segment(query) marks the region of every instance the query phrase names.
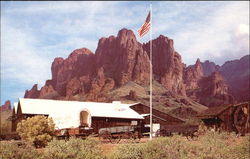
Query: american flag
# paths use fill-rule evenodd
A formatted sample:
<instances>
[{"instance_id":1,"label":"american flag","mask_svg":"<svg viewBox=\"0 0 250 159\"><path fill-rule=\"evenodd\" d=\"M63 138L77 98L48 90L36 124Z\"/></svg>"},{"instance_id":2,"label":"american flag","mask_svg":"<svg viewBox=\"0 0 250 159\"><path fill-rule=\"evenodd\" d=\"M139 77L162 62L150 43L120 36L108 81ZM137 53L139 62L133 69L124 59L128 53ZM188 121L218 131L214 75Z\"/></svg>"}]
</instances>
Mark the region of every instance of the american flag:
<instances>
[{"instance_id":1,"label":"american flag","mask_svg":"<svg viewBox=\"0 0 250 159\"><path fill-rule=\"evenodd\" d=\"M148 15L144 23L138 31L139 36L142 37L150 30L150 26L151 24L150 17L151 15L150 10L148 14Z\"/></svg>"}]
</instances>

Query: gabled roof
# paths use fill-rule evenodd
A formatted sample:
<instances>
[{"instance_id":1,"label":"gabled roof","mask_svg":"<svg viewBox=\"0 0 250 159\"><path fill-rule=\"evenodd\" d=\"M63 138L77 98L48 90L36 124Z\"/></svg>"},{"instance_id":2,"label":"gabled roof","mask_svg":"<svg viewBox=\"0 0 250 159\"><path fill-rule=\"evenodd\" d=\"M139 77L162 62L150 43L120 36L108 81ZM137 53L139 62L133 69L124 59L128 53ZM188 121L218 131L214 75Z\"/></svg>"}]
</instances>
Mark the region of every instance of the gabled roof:
<instances>
[{"instance_id":1,"label":"gabled roof","mask_svg":"<svg viewBox=\"0 0 250 159\"><path fill-rule=\"evenodd\" d=\"M215 117L219 115L231 107L236 107L244 105L249 103L247 102L243 103L241 103L234 105L224 105L215 107L211 107L206 110L203 111L198 114L197 117L202 118L211 118Z\"/></svg>"},{"instance_id":2,"label":"gabled roof","mask_svg":"<svg viewBox=\"0 0 250 159\"><path fill-rule=\"evenodd\" d=\"M55 123L59 128L74 127L78 127L80 122L79 120L80 112L87 109L92 117L102 117L115 118L138 119L142 119L144 118L128 106L133 105L134 104L122 104L119 102L107 103L89 102L69 101L55 100L39 99L19 98L19 103L23 114L29 114L48 115L48 116L53 118Z\"/></svg>"},{"instance_id":3,"label":"gabled roof","mask_svg":"<svg viewBox=\"0 0 250 159\"><path fill-rule=\"evenodd\" d=\"M14 104L14 106L12 110L12 117L13 117L17 114L17 110L18 104L16 101Z\"/></svg>"},{"instance_id":4,"label":"gabled roof","mask_svg":"<svg viewBox=\"0 0 250 159\"><path fill-rule=\"evenodd\" d=\"M14 110L16 114L17 112L18 103L16 101L14 104Z\"/></svg>"},{"instance_id":5,"label":"gabled roof","mask_svg":"<svg viewBox=\"0 0 250 159\"><path fill-rule=\"evenodd\" d=\"M213 117L217 116L227 109L231 107L231 105L222 105L224 106L220 106L208 108L208 109L201 112L196 116L200 117Z\"/></svg>"},{"instance_id":6,"label":"gabled roof","mask_svg":"<svg viewBox=\"0 0 250 159\"><path fill-rule=\"evenodd\" d=\"M109 103L90 102L68 101L56 100L38 99L20 98L19 100L21 107L22 113L25 114L41 114L48 115L56 113L57 114L68 114L72 112L78 112L83 109L87 109L91 112L91 116L94 117L103 117L124 118L133 118L144 119L139 114L130 108L129 107L129 106L134 104L122 104L117 102Z\"/></svg>"},{"instance_id":7,"label":"gabled roof","mask_svg":"<svg viewBox=\"0 0 250 159\"><path fill-rule=\"evenodd\" d=\"M161 117L166 116L167 116L173 120L179 122L185 122L185 121L179 118L169 114L161 111L154 108L152 108L153 117L154 116L155 116L155 117L160 119L164 121L165 121L165 119ZM136 106L136 105L140 104L145 107L149 109L150 109L150 106L147 105L142 103L133 103L135 104L131 104L130 107ZM153 114L157 113L157 115L156 115ZM143 115L145 116L145 114L140 114ZM148 115L150 115L149 113Z\"/></svg>"}]
</instances>

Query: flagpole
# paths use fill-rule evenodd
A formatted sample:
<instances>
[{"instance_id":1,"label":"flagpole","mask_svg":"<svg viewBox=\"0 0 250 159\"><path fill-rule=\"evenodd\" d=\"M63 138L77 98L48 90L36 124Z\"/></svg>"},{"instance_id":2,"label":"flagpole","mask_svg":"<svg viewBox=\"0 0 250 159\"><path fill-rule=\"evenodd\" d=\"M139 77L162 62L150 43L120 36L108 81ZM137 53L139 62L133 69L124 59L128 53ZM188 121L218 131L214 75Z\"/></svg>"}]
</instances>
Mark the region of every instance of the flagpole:
<instances>
[{"instance_id":1,"label":"flagpole","mask_svg":"<svg viewBox=\"0 0 250 159\"><path fill-rule=\"evenodd\" d=\"M151 24L150 29L150 140L152 140L153 127L152 120L152 4L150 4L150 24L151 22L150 26Z\"/></svg>"}]
</instances>

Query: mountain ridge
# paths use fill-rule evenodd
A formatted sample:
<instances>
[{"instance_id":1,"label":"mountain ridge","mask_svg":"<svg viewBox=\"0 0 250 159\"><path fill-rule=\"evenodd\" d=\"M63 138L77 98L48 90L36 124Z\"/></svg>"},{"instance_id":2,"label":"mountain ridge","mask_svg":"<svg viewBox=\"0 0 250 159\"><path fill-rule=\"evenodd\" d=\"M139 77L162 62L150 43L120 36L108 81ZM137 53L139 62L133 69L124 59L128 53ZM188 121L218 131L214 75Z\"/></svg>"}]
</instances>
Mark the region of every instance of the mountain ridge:
<instances>
[{"instance_id":1,"label":"mountain ridge","mask_svg":"<svg viewBox=\"0 0 250 159\"><path fill-rule=\"evenodd\" d=\"M95 54L86 48L76 49L65 59L58 57L54 60L51 67L52 79L46 81L45 85L39 91L36 84L30 90L26 90L24 98L41 98L67 100L98 101L107 102L121 99L126 100L125 95L118 97L111 93L131 82L141 86L145 89L144 97L140 97L133 101L142 101L147 102L148 95L149 75L149 42L142 44L137 41L133 31L124 28L120 30L116 36L103 37L99 41ZM198 105L215 106L225 104L233 104L238 98L233 96L231 89L230 82L225 81L223 72L220 72L215 64L210 62L202 62L198 59L195 65L186 67L182 61L181 56L174 48L174 41L167 37L161 35L152 41L153 57L152 63L153 65L153 80L157 83L154 88L162 87L162 93L156 92L154 96L155 100L158 100L158 104L161 109L166 109L170 110L170 107L195 107ZM136 92L133 87L129 87L131 90ZM126 91L127 95L131 92ZM248 75L242 79L250 76Z\"/></svg>"}]
</instances>

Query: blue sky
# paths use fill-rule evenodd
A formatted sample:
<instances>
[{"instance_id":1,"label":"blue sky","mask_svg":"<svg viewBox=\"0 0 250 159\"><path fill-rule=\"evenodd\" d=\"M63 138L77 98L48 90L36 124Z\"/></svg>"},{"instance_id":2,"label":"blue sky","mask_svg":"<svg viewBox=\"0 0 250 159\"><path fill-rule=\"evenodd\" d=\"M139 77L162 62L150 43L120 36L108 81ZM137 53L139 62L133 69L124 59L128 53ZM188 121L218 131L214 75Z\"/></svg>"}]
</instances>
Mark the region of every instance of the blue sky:
<instances>
[{"instance_id":1,"label":"blue sky","mask_svg":"<svg viewBox=\"0 0 250 159\"><path fill-rule=\"evenodd\" d=\"M38 83L39 88L44 84L46 80L51 78L51 63L55 57L61 57L65 58L74 50L78 48L86 47L95 52L98 41L101 37L106 37L112 35L116 35L119 30L123 28L132 29L135 33L145 20L149 9L149 4L152 3L153 15L153 38L157 37L161 34L173 39L176 51L181 54L183 62L188 65L195 63L198 56L202 61L207 60L213 61L218 64L223 64L225 61L239 58L249 53L249 2L242 2L232 1L228 2L190 1L170 2L172 1L160 2L78 2L62 1L18 2L10 1L8 2L1 2L1 105L9 98L12 103L17 101L19 97L23 97L25 90L31 88L33 84ZM136 38L141 42L146 42L150 39L148 34L142 38Z\"/></svg>"}]
</instances>

